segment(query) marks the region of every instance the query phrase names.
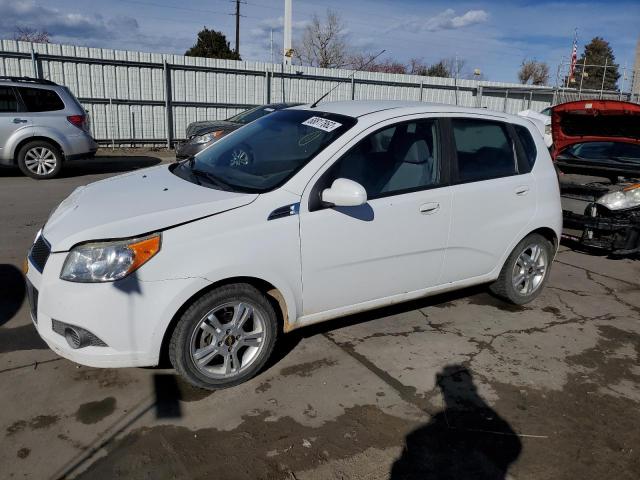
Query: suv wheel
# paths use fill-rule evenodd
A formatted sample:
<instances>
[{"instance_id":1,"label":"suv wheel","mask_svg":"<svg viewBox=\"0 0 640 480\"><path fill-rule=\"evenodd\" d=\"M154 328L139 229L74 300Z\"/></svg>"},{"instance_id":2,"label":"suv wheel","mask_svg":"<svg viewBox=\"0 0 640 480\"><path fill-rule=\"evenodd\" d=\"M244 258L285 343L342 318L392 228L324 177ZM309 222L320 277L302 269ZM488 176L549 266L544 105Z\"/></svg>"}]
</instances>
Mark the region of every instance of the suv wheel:
<instances>
[{"instance_id":1,"label":"suv wheel","mask_svg":"<svg viewBox=\"0 0 640 480\"><path fill-rule=\"evenodd\" d=\"M172 364L179 374L196 387L211 390L225 388L239 384L249 379L258 373L273 351L278 331L276 314L270 302L260 291L248 284L234 284L220 287L202 296L184 312L173 332L169 347L169 355Z\"/></svg>"},{"instance_id":2,"label":"suv wheel","mask_svg":"<svg viewBox=\"0 0 640 480\"><path fill-rule=\"evenodd\" d=\"M24 145L17 154L18 165L21 171L26 175L35 179L48 179L57 176L62 167L62 152L53 144L46 141L32 141Z\"/></svg>"},{"instance_id":3,"label":"suv wheel","mask_svg":"<svg viewBox=\"0 0 640 480\"><path fill-rule=\"evenodd\" d=\"M506 261L498 278L490 287L491 291L498 296L514 304L521 305L534 300L540 293L548 278L553 256L553 247L547 239L538 234L530 234L521 241L514 249Z\"/></svg>"}]
</instances>

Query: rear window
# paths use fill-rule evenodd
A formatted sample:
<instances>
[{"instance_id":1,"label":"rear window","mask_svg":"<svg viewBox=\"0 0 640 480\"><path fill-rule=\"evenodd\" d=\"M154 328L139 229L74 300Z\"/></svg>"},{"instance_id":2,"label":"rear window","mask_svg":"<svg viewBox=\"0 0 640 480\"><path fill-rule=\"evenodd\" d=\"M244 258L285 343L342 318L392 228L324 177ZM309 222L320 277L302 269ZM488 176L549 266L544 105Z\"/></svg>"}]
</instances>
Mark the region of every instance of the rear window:
<instances>
[{"instance_id":1,"label":"rear window","mask_svg":"<svg viewBox=\"0 0 640 480\"><path fill-rule=\"evenodd\" d=\"M526 127L519 125L513 125L513 126L523 148L525 154L525 158L529 167L529 171L533 168L537 155L537 150L533 139L530 132ZM526 173L521 171L520 173Z\"/></svg>"},{"instance_id":2,"label":"rear window","mask_svg":"<svg viewBox=\"0 0 640 480\"><path fill-rule=\"evenodd\" d=\"M0 87L0 112L18 112L18 103L12 88L10 87Z\"/></svg>"},{"instance_id":3,"label":"rear window","mask_svg":"<svg viewBox=\"0 0 640 480\"><path fill-rule=\"evenodd\" d=\"M42 112L63 110L65 106L63 102L55 91L43 89L24 87L17 87L28 112Z\"/></svg>"},{"instance_id":4,"label":"rear window","mask_svg":"<svg viewBox=\"0 0 640 480\"><path fill-rule=\"evenodd\" d=\"M497 122L473 119L456 119L452 119L453 131L457 153L458 180L462 182L478 181L508 176L516 174L516 162L512 143L504 124Z\"/></svg>"}]
</instances>

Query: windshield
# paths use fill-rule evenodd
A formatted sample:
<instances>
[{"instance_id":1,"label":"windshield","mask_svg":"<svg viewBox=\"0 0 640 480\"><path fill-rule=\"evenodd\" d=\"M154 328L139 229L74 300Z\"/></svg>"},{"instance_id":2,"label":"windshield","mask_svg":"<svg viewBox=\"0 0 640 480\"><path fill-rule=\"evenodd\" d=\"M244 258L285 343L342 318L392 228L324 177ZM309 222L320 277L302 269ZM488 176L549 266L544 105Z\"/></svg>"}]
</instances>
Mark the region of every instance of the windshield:
<instances>
[{"instance_id":1,"label":"windshield","mask_svg":"<svg viewBox=\"0 0 640 480\"><path fill-rule=\"evenodd\" d=\"M615 162L620 163L633 164L640 167L640 145L618 142L587 142L574 145L568 148L564 153L571 157L587 161L592 161L600 163L605 162Z\"/></svg>"},{"instance_id":2,"label":"windshield","mask_svg":"<svg viewBox=\"0 0 640 480\"><path fill-rule=\"evenodd\" d=\"M260 193L274 189L285 182L314 157L356 123L356 119L351 117L309 110L279 110L245 126L225 137L174 169L174 173L187 180L214 188Z\"/></svg>"},{"instance_id":3,"label":"windshield","mask_svg":"<svg viewBox=\"0 0 640 480\"><path fill-rule=\"evenodd\" d=\"M266 115L275 111L275 109L271 107L267 106L258 106L242 112L238 114L227 119L227 121L233 122L235 123L246 124L251 122Z\"/></svg>"}]
</instances>

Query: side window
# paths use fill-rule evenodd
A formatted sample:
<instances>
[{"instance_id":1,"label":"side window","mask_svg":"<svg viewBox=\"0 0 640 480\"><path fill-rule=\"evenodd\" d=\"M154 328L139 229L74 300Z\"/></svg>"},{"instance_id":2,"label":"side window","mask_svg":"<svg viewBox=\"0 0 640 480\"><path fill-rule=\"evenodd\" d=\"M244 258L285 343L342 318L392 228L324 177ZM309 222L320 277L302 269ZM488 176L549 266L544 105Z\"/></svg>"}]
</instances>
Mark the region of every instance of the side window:
<instances>
[{"instance_id":1,"label":"side window","mask_svg":"<svg viewBox=\"0 0 640 480\"><path fill-rule=\"evenodd\" d=\"M437 122L433 120L421 120L393 125L371 134L362 140L338 161L334 164L329 173L328 184L337 178L347 178L359 183L366 189L368 198L372 199L438 185L440 177L440 166Z\"/></svg>"},{"instance_id":2,"label":"side window","mask_svg":"<svg viewBox=\"0 0 640 480\"><path fill-rule=\"evenodd\" d=\"M63 102L60 98L57 93L51 90L23 87L18 87L19 92L26 107L28 112L42 112L63 110L65 107Z\"/></svg>"},{"instance_id":3,"label":"side window","mask_svg":"<svg viewBox=\"0 0 640 480\"><path fill-rule=\"evenodd\" d=\"M0 113L5 112L18 112L18 103L15 95L11 87L0 87Z\"/></svg>"},{"instance_id":4,"label":"side window","mask_svg":"<svg viewBox=\"0 0 640 480\"><path fill-rule=\"evenodd\" d=\"M529 167L529 171L533 168L537 155L537 150L533 139L530 132L526 127L519 125L512 125L519 139L525 154L525 158Z\"/></svg>"},{"instance_id":5,"label":"side window","mask_svg":"<svg viewBox=\"0 0 640 480\"><path fill-rule=\"evenodd\" d=\"M455 118L452 119L453 133L456 145L457 157L458 180L462 182L477 181L513 175L517 173L513 144L503 123L483 120Z\"/></svg>"}]
</instances>

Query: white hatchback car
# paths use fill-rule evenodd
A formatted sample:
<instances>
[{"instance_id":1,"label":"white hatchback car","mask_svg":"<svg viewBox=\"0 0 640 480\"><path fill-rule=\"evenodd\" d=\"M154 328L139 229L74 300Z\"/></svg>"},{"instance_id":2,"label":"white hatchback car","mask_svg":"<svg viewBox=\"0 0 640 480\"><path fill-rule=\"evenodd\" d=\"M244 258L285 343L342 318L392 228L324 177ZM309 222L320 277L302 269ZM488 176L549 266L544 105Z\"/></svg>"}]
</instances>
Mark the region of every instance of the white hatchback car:
<instances>
[{"instance_id":1,"label":"white hatchback car","mask_svg":"<svg viewBox=\"0 0 640 480\"><path fill-rule=\"evenodd\" d=\"M187 161L137 171L77 188L51 215L30 249L27 280L33 319L42 338L59 354L78 363L100 367L154 366L166 350L177 371L196 386L211 389L235 385L255 375L267 361L280 333L326 320L435 293L488 282L498 296L520 305L538 296L548 276L561 231L562 216L557 176L542 138L528 119L488 111L440 105L375 101L326 103L277 111L238 130Z\"/></svg>"}]
</instances>

